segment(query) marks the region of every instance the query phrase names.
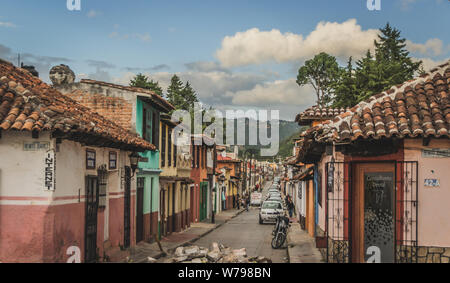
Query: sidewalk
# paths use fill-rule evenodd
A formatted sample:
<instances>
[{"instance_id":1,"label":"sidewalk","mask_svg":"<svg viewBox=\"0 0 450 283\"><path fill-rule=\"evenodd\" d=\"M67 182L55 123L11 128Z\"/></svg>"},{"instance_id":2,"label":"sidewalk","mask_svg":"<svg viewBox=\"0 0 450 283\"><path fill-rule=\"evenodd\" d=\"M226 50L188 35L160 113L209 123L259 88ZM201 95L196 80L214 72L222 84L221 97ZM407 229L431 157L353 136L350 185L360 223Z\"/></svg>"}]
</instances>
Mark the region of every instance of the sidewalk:
<instances>
[{"instance_id":1,"label":"sidewalk","mask_svg":"<svg viewBox=\"0 0 450 283\"><path fill-rule=\"evenodd\" d=\"M215 216L215 223L213 224L208 222L192 223L188 229L178 233L173 233L166 237L162 238L160 242L163 248L164 252L169 253L173 252L177 247L189 245L218 228L240 214L243 210L232 209L230 210L223 211ZM147 262L147 258L150 257L156 259L163 257L165 255L160 250L157 243L151 243L141 242L136 246L127 251L123 251L118 255L111 257L111 262L125 262L140 263Z\"/></svg>"},{"instance_id":2,"label":"sidewalk","mask_svg":"<svg viewBox=\"0 0 450 283\"><path fill-rule=\"evenodd\" d=\"M306 231L302 230L299 223L292 223L287 236L288 253L289 263L319 263L323 262L323 260L320 251L316 247L314 239L309 236Z\"/></svg>"}]
</instances>

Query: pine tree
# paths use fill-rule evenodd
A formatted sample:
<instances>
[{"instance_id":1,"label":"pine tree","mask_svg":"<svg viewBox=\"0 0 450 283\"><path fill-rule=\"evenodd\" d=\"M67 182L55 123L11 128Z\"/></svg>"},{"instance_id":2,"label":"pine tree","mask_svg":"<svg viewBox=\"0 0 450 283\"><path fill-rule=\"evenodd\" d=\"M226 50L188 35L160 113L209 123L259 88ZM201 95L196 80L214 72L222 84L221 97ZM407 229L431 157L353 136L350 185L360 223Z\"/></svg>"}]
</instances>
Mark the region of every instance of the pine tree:
<instances>
[{"instance_id":1,"label":"pine tree","mask_svg":"<svg viewBox=\"0 0 450 283\"><path fill-rule=\"evenodd\" d=\"M377 40L374 41L375 49L375 53L373 58L369 51L366 57L357 62L358 66L356 70L357 86L361 90L361 94L358 100L360 101L388 89L393 86L404 82L413 78L416 74L420 72L422 62L413 62L406 48L405 39L401 37L400 31L391 27L388 22L385 27L381 29Z\"/></svg>"},{"instance_id":2,"label":"pine tree","mask_svg":"<svg viewBox=\"0 0 450 283\"><path fill-rule=\"evenodd\" d=\"M168 88L167 91L167 98L170 103L177 109L185 109L183 104L182 101L182 96L183 84L179 77L177 75L173 75L171 79L171 83Z\"/></svg>"},{"instance_id":3,"label":"pine tree","mask_svg":"<svg viewBox=\"0 0 450 283\"><path fill-rule=\"evenodd\" d=\"M161 87L159 85L158 81L154 81L141 73L139 73L131 80L129 85L133 87L137 87L147 89L153 91L157 94L161 96L163 95L163 91Z\"/></svg>"},{"instance_id":4,"label":"pine tree","mask_svg":"<svg viewBox=\"0 0 450 283\"><path fill-rule=\"evenodd\" d=\"M195 91L191 86L189 82L190 81L187 81L181 93L181 94L183 98L183 109L188 110L186 109L191 109L194 107L194 103L198 102L199 101L197 95Z\"/></svg>"}]
</instances>

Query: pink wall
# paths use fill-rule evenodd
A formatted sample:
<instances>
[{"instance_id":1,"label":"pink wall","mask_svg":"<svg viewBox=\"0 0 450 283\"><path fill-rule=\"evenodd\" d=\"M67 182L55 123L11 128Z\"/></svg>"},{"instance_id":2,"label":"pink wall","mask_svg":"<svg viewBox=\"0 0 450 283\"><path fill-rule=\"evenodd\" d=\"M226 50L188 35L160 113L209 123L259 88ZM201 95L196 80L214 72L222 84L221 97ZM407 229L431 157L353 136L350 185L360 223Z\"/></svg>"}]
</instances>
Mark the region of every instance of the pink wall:
<instances>
[{"instance_id":1,"label":"pink wall","mask_svg":"<svg viewBox=\"0 0 450 283\"><path fill-rule=\"evenodd\" d=\"M437 148L446 149L450 148L450 140L446 139L442 140L433 139L427 147L422 146L422 139L412 140L414 139L407 139L404 144L405 150L405 161L418 161L418 171L419 194L418 201L419 213L418 217L419 239L419 246L450 247L450 207L449 203L450 197L450 158L426 158L422 157L422 148ZM440 187L424 187L424 179L439 179L440 183Z\"/></svg>"},{"instance_id":2,"label":"pink wall","mask_svg":"<svg viewBox=\"0 0 450 283\"><path fill-rule=\"evenodd\" d=\"M4 205L0 206L0 262L63 262L67 261L68 257L66 253L67 248L71 246L77 246L81 249L82 259L84 255L84 203L71 204L58 206L24 205Z\"/></svg>"}]
</instances>

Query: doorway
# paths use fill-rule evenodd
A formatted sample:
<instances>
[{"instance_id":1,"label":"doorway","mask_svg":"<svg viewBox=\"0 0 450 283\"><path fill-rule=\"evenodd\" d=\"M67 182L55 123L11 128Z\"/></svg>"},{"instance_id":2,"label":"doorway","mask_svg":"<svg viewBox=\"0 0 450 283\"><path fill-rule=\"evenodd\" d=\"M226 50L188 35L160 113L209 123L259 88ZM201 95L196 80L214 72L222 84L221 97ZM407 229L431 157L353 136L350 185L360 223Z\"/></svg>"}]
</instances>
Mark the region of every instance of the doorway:
<instances>
[{"instance_id":1,"label":"doorway","mask_svg":"<svg viewBox=\"0 0 450 283\"><path fill-rule=\"evenodd\" d=\"M352 241L351 245L352 251L352 262L363 263L367 262L374 263L390 263L395 262L395 187L395 163L363 163L355 165L353 175L354 176L352 205L352 222L351 229Z\"/></svg>"},{"instance_id":2,"label":"doorway","mask_svg":"<svg viewBox=\"0 0 450 283\"><path fill-rule=\"evenodd\" d=\"M136 210L136 243L138 243L142 241L144 237L144 207L143 209L144 201L144 194L145 178L141 177L137 177L137 196L136 203L137 201Z\"/></svg>"},{"instance_id":3,"label":"doorway","mask_svg":"<svg viewBox=\"0 0 450 283\"><path fill-rule=\"evenodd\" d=\"M97 261L97 218L99 199L99 194L98 177L92 176L87 176L85 185L86 187L86 195L85 218L85 263L93 263Z\"/></svg>"}]
</instances>

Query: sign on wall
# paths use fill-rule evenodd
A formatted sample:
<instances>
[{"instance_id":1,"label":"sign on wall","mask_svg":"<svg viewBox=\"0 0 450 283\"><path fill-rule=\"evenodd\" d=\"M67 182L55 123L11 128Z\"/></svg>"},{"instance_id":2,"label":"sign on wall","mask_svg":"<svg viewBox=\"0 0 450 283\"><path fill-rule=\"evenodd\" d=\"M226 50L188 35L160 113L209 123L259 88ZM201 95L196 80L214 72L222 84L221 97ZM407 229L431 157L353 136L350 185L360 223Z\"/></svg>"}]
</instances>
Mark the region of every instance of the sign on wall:
<instances>
[{"instance_id":1,"label":"sign on wall","mask_svg":"<svg viewBox=\"0 0 450 283\"><path fill-rule=\"evenodd\" d=\"M32 151L45 150L49 150L50 146L50 142L24 142L23 146L23 150L26 151Z\"/></svg>"},{"instance_id":2,"label":"sign on wall","mask_svg":"<svg viewBox=\"0 0 450 283\"><path fill-rule=\"evenodd\" d=\"M56 173L55 175L56 163L55 152L54 150L50 150L46 152L45 161L44 182L44 186L45 190L50 191L54 191L55 189L55 181Z\"/></svg>"},{"instance_id":3,"label":"sign on wall","mask_svg":"<svg viewBox=\"0 0 450 283\"><path fill-rule=\"evenodd\" d=\"M427 187L440 187L440 184L439 179L425 179L424 182L424 186Z\"/></svg>"},{"instance_id":4,"label":"sign on wall","mask_svg":"<svg viewBox=\"0 0 450 283\"><path fill-rule=\"evenodd\" d=\"M422 152L422 157L427 158L449 158L450 156L450 149L440 149L434 148L436 149L423 149Z\"/></svg>"}]
</instances>

